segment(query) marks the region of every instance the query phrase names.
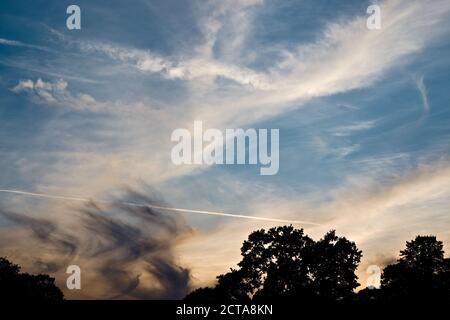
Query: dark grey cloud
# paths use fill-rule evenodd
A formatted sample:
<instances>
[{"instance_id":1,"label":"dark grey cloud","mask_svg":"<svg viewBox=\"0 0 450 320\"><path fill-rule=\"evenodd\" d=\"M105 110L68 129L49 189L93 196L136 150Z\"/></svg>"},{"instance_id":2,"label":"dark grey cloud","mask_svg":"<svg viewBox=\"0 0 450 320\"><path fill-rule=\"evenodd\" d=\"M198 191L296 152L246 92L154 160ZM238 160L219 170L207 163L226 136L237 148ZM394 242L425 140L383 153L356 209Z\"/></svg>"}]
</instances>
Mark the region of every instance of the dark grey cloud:
<instances>
[{"instance_id":1,"label":"dark grey cloud","mask_svg":"<svg viewBox=\"0 0 450 320\"><path fill-rule=\"evenodd\" d=\"M77 250L78 244L78 239L75 237L63 232L59 232L57 224L47 219L32 217L22 214L9 211L0 210L0 215L14 223L30 230L34 239L40 242L48 245L57 253L66 259L74 256Z\"/></svg>"},{"instance_id":2,"label":"dark grey cloud","mask_svg":"<svg viewBox=\"0 0 450 320\"><path fill-rule=\"evenodd\" d=\"M90 282L81 287L83 296L95 298L156 299L175 299L184 297L190 288L190 271L178 265L174 252L174 246L192 231L178 213L163 212L143 206L132 206L125 203L149 204L161 206L165 203L153 193L154 198L128 189L125 196L108 204L93 201L80 209L76 218L76 228L72 230L48 219L32 217L24 214L0 210L0 215L12 222L20 228L30 230L30 241L41 244L48 252L33 251L34 267L46 272L64 272L68 264L76 264L82 261L88 261L88 270L81 269L90 275ZM92 292L99 292L98 287L104 287L109 288L99 297ZM23 253L29 254L30 248L23 248ZM43 258L47 253L53 258ZM90 285L96 286L96 290L91 290ZM4 246L0 243L0 250Z\"/></svg>"}]
</instances>

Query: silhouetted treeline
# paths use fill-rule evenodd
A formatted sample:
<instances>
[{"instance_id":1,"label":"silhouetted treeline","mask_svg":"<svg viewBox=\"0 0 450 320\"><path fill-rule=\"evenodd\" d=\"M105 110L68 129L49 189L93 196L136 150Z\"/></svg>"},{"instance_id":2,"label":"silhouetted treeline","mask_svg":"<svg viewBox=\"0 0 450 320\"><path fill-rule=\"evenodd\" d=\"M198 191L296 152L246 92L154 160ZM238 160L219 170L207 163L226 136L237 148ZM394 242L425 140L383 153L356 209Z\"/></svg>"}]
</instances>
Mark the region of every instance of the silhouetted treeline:
<instances>
[{"instance_id":1,"label":"silhouetted treeline","mask_svg":"<svg viewBox=\"0 0 450 320\"><path fill-rule=\"evenodd\" d=\"M217 277L217 284L213 287L198 288L185 297L186 302L200 302L211 303L227 301L253 301L287 299L298 299L304 303L381 303L423 301L443 301L450 302L450 258L444 259L443 243L432 236L418 236L413 240L406 243L406 249L400 252L400 257L396 263L386 266L381 274L381 288L365 289L355 293L354 289L359 286L355 272L362 255L355 243L336 235L334 230L326 233L322 239L315 241L305 235L303 229L296 229L290 225L252 232L243 244L241 250L242 259L238 264L238 268Z\"/></svg>"},{"instance_id":2,"label":"silhouetted treeline","mask_svg":"<svg viewBox=\"0 0 450 320\"><path fill-rule=\"evenodd\" d=\"M242 259L238 264L238 268L217 277L216 286L196 289L185 297L185 301L192 302L212 303L237 301L242 302L258 301L297 300L304 305L309 303L378 304L410 302L439 302L450 303L450 258L444 258L443 243L432 236L417 236L414 240L406 242L406 248L400 252L400 257L396 262L385 267L381 275L381 287L377 289L363 289L356 293L355 289L359 286L355 272L363 254L355 244L344 237L338 237L334 231L327 232L322 239L315 241L305 234L303 229L297 229L292 226L282 226L266 230L262 229L251 233L241 248ZM32 275L20 272L20 267L5 258L0 258L0 301L15 300L54 301L64 300L62 292L54 283L55 279L47 275Z\"/></svg>"},{"instance_id":3,"label":"silhouetted treeline","mask_svg":"<svg viewBox=\"0 0 450 320\"><path fill-rule=\"evenodd\" d=\"M12 263L5 258L0 257L0 301L6 301L11 300L20 301L24 300L33 301L60 301L64 299L62 291L53 283L55 279L47 275L41 274L37 275L33 275L26 273L21 273L19 266Z\"/></svg>"},{"instance_id":4,"label":"silhouetted treeline","mask_svg":"<svg viewBox=\"0 0 450 320\"><path fill-rule=\"evenodd\" d=\"M389 265L385 267L381 276L381 288L378 290L373 290L367 289L361 290L358 294L360 300L370 300L383 303L396 302L416 302L420 303L429 302L450 302L450 258L444 258L443 243L437 240L435 236L417 236L415 239L406 243L406 248L400 252L400 257L396 263Z\"/></svg>"}]
</instances>

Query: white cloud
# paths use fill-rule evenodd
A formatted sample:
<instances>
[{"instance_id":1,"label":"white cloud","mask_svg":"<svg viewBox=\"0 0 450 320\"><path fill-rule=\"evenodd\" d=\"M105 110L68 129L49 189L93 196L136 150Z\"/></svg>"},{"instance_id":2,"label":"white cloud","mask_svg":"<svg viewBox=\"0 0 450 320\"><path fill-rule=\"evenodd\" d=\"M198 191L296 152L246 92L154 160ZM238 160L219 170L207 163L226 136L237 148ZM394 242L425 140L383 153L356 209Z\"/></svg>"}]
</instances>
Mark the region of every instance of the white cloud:
<instances>
[{"instance_id":1,"label":"white cloud","mask_svg":"<svg viewBox=\"0 0 450 320\"><path fill-rule=\"evenodd\" d=\"M80 45L82 50L89 51L100 52L120 61L128 63L141 72L158 73L167 79L194 80L201 78L210 78L223 77L234 81L242 85L249 85L256 88L265 89L269 87L269 82L263 75L250 69L227 64L222 62L201 57L186 58L164 57L145 50L141 50L116 46L101 43L83 42Z\"/></svg>"},{"instance_id":2,"label":"white cloud","mask_svg":"<svg viewBox=\"0 0 450 320\"><path fill-rule=\"evenodd\" d=\"M382 30L368 30L365 25L366 16L362 15L349 21L329 24L321 36L313 43L299 45L296 50L291 51L285 50L285 58L270 69L260 74L263 83L269 84L259 91L257 85L254 90L239 90L216 93L207 100L203 100L195 106L195 113L218 126L223 125L245 125L280 114L295 107L302 106L308 99L331 95L373 85L391 70L409 61L429 43L448 32L447 23L450 11L450 3L446 1L406 1L399 0L380 3L383 15Z\"/></svg>"},{"instance_id":3,"label":"white cloud","mask_svg":"<svg viewBox=\"0 0 450 320\"><path fill-rule=\"evenodd\" d=\"M5 45L19 47L27 48L45 51L52 51L48 48L43 46L41 46L25 43L20 41L2 38L0 38L0 45Z\"/></svg>"},{"instance_id":4,"label":"white cloud","mask_svg":"<svg viewBox=\"0 0 450 320\"><path fill-rule=\"evenodd\" d=\"M429 101L428 99L427 90L424 81L424 77L422 76L415 78L415 83L418 91L419 91L421 97L424 110L424 112L428 113L430 109Z\"/></svg>"},{"instance_id":5,"label":"white cloud","mask_svg":"<svg viewBox=\"0 0 450 320\"><path fill-rule=\"evenodd\" d=\"M189 127L194 119L203 119L211 127L223 128L244 126L300 106L309 99L343 92L372 85L393 69L424 49L426 45L446 32L450 9L450 2L442 0L426 1L413 1L396 0L380 3L382 12L382 30L367 30L364 14L347 22L330 23L314 43L298 45L295 50L285 50L283 59L267 70L254 70L233 62L233 52L250 51L243 35L227 49L219 43L226 43L220 29L230 27L229 23L238 21L233 34L242 26L249 32L245 15L239 13L242 9L250 10L253 1L232 2L220 12L221 2L213 10L218 10L211 20L205 16L203 29L204 41L191 52L167 57L148 51L98 43L81 43L81 50L100 53L142 72L161 74L166 79L181 79L192 85L190 95L178 107L175 114L155 110L144 104L135 104L139 108L152 111L151 116L138 119L117 118L112 123L102 119L109 127L101 129L102 143L97 144L89 139L69 137L64 142L64 152L56 154L57 160L49 165L44 162L39 162L45 175L37 189L48 192L60 193L60 187L71 194L100 196L120 184L141 179L149 183L156 184L191 173L200 167L175 167L170 164L169 139L171 130L178 127ZM299 212L310 220L314 216L318 222L329 222L352 239L364 244L368 240L385 235L387 231L398 232L395 237L407 237L404 231L393 230L397 225L410 226L432 216L434 201L448 198L448 167L396 182L387 187L377 183L376 177L366 179L358 177L333 194L333 201L317 209L304 202L290 202L281 209L269 196L254 213L285 212L288 218L298 218ZM56 106L64 105L73 109L112 112L119 110L135 110L128 105L118 102L100 102L90 95L70 93L65 82L45 82L39 79L21 81L12 90L17 93L27 92L40 101ZM191 247L196 250L186 251L198 260L200 266L208 253L217 258L217 265L228 268L231 255L238 255L238 246L255 224L231 224L221 230L213 231ZM220 90L213 86L202 86L199 93L194 85L202 78L215 78L224 77L243 85ZM55 136L65 132L64 124L52 123L42 141L53 141ZM338 128L342 136L358 130L369 129L374 123L366 122ZM343 157L357 150L358 144L336 150L336 155ZM410 214L398 215L396 210L406 206ZM215 45L223 49L216 57L212 52ZM318 235L327 230L310 228L311 232ZM326 143L318 138L319 148L327 149ZM426 212L418 210L419 205L430 205ZM224 246L223 243L231 239L235 246ZM407 232L423 230L416 225ZM397 162L397 158L388 158L387 163ZM114 144L113 148L104 147L109 143ZM210 274L217 274L217 267Z\"/></svg>"},{"instance_id":6,"label":"white cloud","mask_svg":"<svg viewBox=\"0 0 450 320\"><path fill-rule=\"evenodd\" d=\"M182 79L192 84L191 93L174 108L163 112L157 111L146 103L126 103L119 101L100 102L90 95L71 93L63 82L47 83L38 79L35 83L31 80L22 81L11 90L18 92L27 92L41 102L86 111L150 115L135 122L117 119L115 126L132 133L132 141L140 141L130 145L129 141L111 134L108 139L127 145L125 154L134 154L132 166L146 172L145 177L152 181L187 174L207 167L186 167L174 169L162 162L167 161L168 147L162 147L157 141L167 144L169 133L177 127L190 127L195 119L202 119L209 127L226 128L247 126L255 122L287 111L314 97L329 95L373 84L388 71L425 47L426 43L446 32L445 26L450 10L450 3L446 1L409 1L397 0L380 3L383 16L382 30L368 30L365 23L366 15L362 15L349 21L329 24L321 36L313 43L300 45L294 50L285 52L285 58L269 70L262 72L231 64L197 50L190 54L165 57L148 51L92 42L80 42L80 47L83 51L98 52L118 61L128 63L136 70L161 74L167 79ZM261 1L245 1L225 4L214 4L211 9L220 28L228 28L225 16L239 14L240 9L250 10ZM225 77L246 85L219 90L215 87L195 87L200 77ZM344 135L371 127L374 123L369 121L340 128L339 134ZM329 151L340 157L344 157L357 150L359 145L351 145ZM141 151L148 148L148 140L154 140L152 153ZM204 34L215 33L209 27L205 25ZM217 41L216 34L211 36L212 46ZM89 161L82 160L82 166L89 166ZM139 175L136 168L131 176ZM169 169L170 174L161 174ZM203 21L209 21L206 15Z\"/></svg>"},{"instance_id":7,"label":"white cloud","mask_svg":"<svg viewBox=\"0 0 450 320\"><path fill-rule=\"evenodd\" d=\"M16 86L11 89L14 93L26 92L30 94L37 99L38 102L49 104L54 104L58 102L65 94L65 90L68 84L63 80L58 80L57 82L53 83L42 81L39 77L34 83L31 79L25 80L21 80Z\"/></svg>"},{"instance_id":8,"label":"white cloud","mask_svg":"<svg viewBox=\"0 0 450 320\"><path fill-rule=\"evenodd\" d=\"M4 45L17 46L24 46L24 43L23 43L19 41L12 40L1 38L0 39L0 44Z\"/></svg>"},{"instance_id":9,"label":"white cloud","mask_svg":"<svg viewBox=\"0 0 450 320\"><path fill-rule=\"evenodd\" d=\"M194 48L195 52L202 58L211 60L218 59L228 62L235 63L242 61L245 56L244 53L246 39L251 31L253 19L252 18L252 11L262 5L265 2L261 0L233 0L229 1L209 1L205 7L202 2L200 8L199 27L203 36L203 41Z\"/></svg>"},{"instance_id":10,"label":"white cloud","mask_svg":"<svg viewBox=\"0 0 450 320\"><path fill-rule=\"evenodd\" d=\"M411 240L418 234L434 234L448 246L450 242L450 236L447 231L450 220L447 211L450 192L450 167L448 163L434 163L434 164L414 169L402 176L398 176L387 183L378 182L376 174L365 176L354 176L343 182L339 189L327 192L322 190L330 200L318 205L314 195L297 195L282 197L270 191L262 191L259 197L252 197L248 210L259 216L270 215L274 212L281 212L286 219L303 219L318 222L319 226L304 225L306 233L317 239L330 229L336 229L339 235L343 235L356 242L357 246L363 250L364 259L359 272L360 282L364 287L366 275L364 272L367 265L376 263L383 267L385 260L395 258L407 240ZM194 276L198 277L202 285L209 284L215 275L225 272L239 261L239 248L249 233L257 228L267 228L274 225L267 223L252 224L233 221L229 221L207 232L197 234L195 239L183 244L180 250L184 256L192 258L188 260L193 268ZM232 241L233 246L224 246L222 243ZM214 261L213 264L205 266L205 261ZM381 254L386 255L381 259Z\"/></svg>"},{"instance_id":11,"label":"white cloud","mask_svg":"<svg viewBox=\"0 0 450 320\"><path fill-rule=\"evenodd\" d=\"M366 130L373 128L375 126L376 122L375 120L369 120L367 121L362 121L353 123L349 125L336 127L331 130L332 135L339 137L343 137L348 136L355 132L359 131Z\"/></svg>"},{"instance_id":12,"label":"white cloud","mask_svg":"<svg viewBox=\"0 0 450 320\"><path fill-rule=\"evenodd\" d=\"M114 114L129 115L139 115L146 114L150 116L152 109L140 103L127 104L119 101L111 102L102 102L98 101L89 94L81 93L74 95L68 89L68 83L61 79L54 82L49 82L43 81L40 77L35 81L29 79L20 81L15 87L11 88L11 91L18 93L25 92L37 103L51 106L68 108L80 111L98 112Z\"/></svg>"},{"instance_id":13,"label":"white cloud","mask_svg":"<svg viewBox=\"0 0 450 320\"><path fill-rule=\"evenodd\" d=\"M13 92L18 93L23 91L32 90L34 89L34 82L31 80L21 80L15 87L11 89Z\"/></svg>"},{"instance_id":14,"label":"white cloud","mask_svg":"<svg viewBox=\"0 0 450 320\"><path fill-rule=\"evenodd\" d=\"M57 106L65 106L76 110L117 113L144 114L149 116L134 123L118 119L115 126L133 132L137 150L126 149L128 153L137 153L142 161L153 164L158 169L150 170L147 165L143 166L148 173L155 173L160 177L159 169L168 166L149 159L157 158L166 162L166 157L139 151L147 144L142 137L136 137L138 133L147 138L150 126L158 128L151 140L168 142L169 132L178 127L190 127L195 119L201 119L211 127L221 128L244 127L258 121L298 107L311 98L343 92L372 84L408 57L424 48L426 44L446 32L446 23L450 10L450 3L446 1L411 1L397 0L380 3L383 17L381 30L367 30L364 14L351 20L338 23L330 23L314 43L298 45L297 49L285 52L285 57L272 68L263 72L235 65L197 50L191 53L165 57L145 50L134 49L108 44L85 42L78 43L83 51L98 52L120 62L124 62L143 72L160 73L167 79L181 79L193 84L188 96L174 108L164 112L156 111L145 103L127 103L119 101L99 102L92 96L82 93L74 94L69 91L66 82L47 83L41 80L23 80L11 90L18 92L27 92L39 102ZM219 24L219 28L234 28L227 19L243 10L247 13L261 1L239 1L225 4L211 4L215 23L209 22L207 15L202 21L206 23L204 27L205 41L209 41L206 35L211 33L212 45L218 41L219 33L214 34L214 28L207 23ZM215 87L195 87L199 78L206 77L214 78L220 76L225 77L246 85L229 87L220 91ZM365 122L340 128L338 135L345 135L356 130L368 129L373 123ZM357 150L358 145L350 145L334 151L337 156L344 157ZM205 167L183 167L166 176L183 175ZM159 152L166 152L167 148L155 147ZM111 134L110 138L119 143L120 139ZM248 23L241 19L241 23Z\"/></svg>"},{"instance_id":15,"label":"white cloud","mask_svg":"<svg viewBox=\"0 0 450 320\"><path fill-rule=\"evenodd\" d=\"M240 56L242 51L255 53L245 42L244 36L237 46L221 38L221 28L228 30L224 34L236 35L243 28L247 30L251 19L244 18L262 1L235 1L209 5L203 10L204 18L200 18L204 41L194 48L192 52L179 53L173 56L162 56L147 50L142 50L95 42L80 42L80 48L84 51L99 52L124 63L141 72L158 73L168 80L181 79L190 84L192 91L192 104L188 107L212 122L229 123L238 120L241 124L246 124L279 114L312 98L330 95L372 85L392 69L408 61L412 55L419 53L427 44L445 34L448 30L445 23L449 17L450 3L444 0L428 1L414 1L396 0L380 2L383 19L381 30L370 30L366 28L366 15L362 14L350 20L342 22L330 22L314 43L299 44L295 50L283 49L283 59L276 62L269 70L254 70L239 64L230 54L224 53L213 54L212 49L217 47L220 42L228 43L233 52ZM211 83L218 77L223 77L234 81L243 87L219 91ZM202 100L196 101L196 93L200 95Z\"/></svg>"}]
</instances>

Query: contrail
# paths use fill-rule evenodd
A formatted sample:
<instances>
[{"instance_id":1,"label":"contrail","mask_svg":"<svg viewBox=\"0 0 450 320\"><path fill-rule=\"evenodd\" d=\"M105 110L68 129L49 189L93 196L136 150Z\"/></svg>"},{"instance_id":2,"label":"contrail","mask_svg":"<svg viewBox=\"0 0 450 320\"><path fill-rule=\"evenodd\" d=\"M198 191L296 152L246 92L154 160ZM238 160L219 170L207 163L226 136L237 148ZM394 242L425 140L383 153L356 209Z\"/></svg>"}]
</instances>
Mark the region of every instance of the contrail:
<instances>
[{"instance_id":1,"label":"contrail","mask_svg":"<svg viewBox=\"0 0 450 320\"><path fill-rule=\"evenodd\" d=\"M245 215L211 211L194 210L188 209L158 206L144 203L124 202L119 203L128 206L141 207L145 207L154 209L171 211L176 212L190 213L194 213L208 215L229 217L256 220L275 222L287 223L292 224L304 224L320 226L321 224L313 222L298 220L291 220L263 217ZM91 202L91 199L86 198L66 196L49 194L29 192L20 190L0 189L0 192L5 193L28 196L45 198L65 200L85 202ZM97 201L101 203L111 204L111 202L105 201Z\"/></svg>"}]
</instances>

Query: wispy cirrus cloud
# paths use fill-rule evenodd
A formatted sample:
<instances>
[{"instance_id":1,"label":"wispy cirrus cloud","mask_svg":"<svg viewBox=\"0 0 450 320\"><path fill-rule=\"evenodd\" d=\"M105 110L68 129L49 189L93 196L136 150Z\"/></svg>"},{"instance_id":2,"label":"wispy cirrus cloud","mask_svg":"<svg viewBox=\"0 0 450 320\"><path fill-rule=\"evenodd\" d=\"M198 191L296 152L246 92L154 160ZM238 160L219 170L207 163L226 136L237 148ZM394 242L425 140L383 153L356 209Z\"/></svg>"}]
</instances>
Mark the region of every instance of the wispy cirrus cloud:
<instances>
[{"instance_id":1,"label":"wispy cirrus cloud","mask_svg":"<svg viewBox=\"0 0 450 320\"><path fill-rule=\"evenodd\" d=\"M366 121L362 121L343 126L341 126L334 128L330 130L333 136L342 137L348 136L353 133L356 132L370 129L374 127L377 121L373 120L368 120Z\"/></svg>"},{"instance_id":2,"label":"wispy cirrus cloud","mask_svg":"<svg viewBox=\"0 0 450 320\"><path fill-rule=\"evenodd\" d=\"M315 195L309 196L305 195L281 196L270 191L266 192L262 191L259 197L253 198L249 210L259 215L269 215L275 211L283 212L285 217L290 218L300 215L306 219L315 220L320 225L303 225L307 233L318 238L331 229L355 241L359 248L363 250L365 258L359 269L360 284L364 287L367 275L365 271L368 265L377 264L382 268L387 260L395 259L407 240L411 239L418 234L436 234L448 247L450 236L446 227L450 221L447 212L447 205L450 194L450 168L447 162L436 162L410 171L387 181L378 181L376 171L373 175L357 176L349 176L338 189L327 191L328 201L317 204ZM243 222L228 221L214 230L196 235L191 242L183 244L181 249L195 260L194 277L200 270L202 275L198 275L204 284L209 282L217 271L226 272L230 266L230 260L235 264L240 260L239 251L235 250L256 226ZM214 265L208 267L202 266L202 261L214 261ZM234 247L223 247L224 241L233 241ZM268 228L274 224L266 223L258 226Z\"/></svg>"},{"instance_id":3,"label":"wispy cirrus cloud","mask_svg":"<svg viewBox=\"0 0 450 320\"><path fill-rule=\"evenodd\" d=\"M34 81L30 79L22 80L15 86L9 89L17 94L22 93L26 93L37 103L52 106L63 107L73 109L78 111L99 112L113 114L119 113L124 114L134 115L146 113L150 113L150 108L145 108L144 105L138 103L125 105L119 102L107 103L97 101L95 98L88 94L82 93L74 95L68 90L68 83L61 79L54 82L49 82L43 81L40 77Z\"/></svg>"},{"instance_id":4,"label":"wispy cirrus cloud","mask_svg":"<svg viewBox=\"0 0 450 320\"><path fill-rule=\"evenodd\" d=\"M269 82L264 75L253 70L200 56L188 58L166 57L144 50L122 47L109 44L90 42L80 42L80 48L84 51L105 54L114 59L130 64L130 66L141 72L154 73L160 74L165 78L169 80L179 80L194 81L203 78L212 78L223 77L232 80L241 85L248 85L260 89L265 89L270 87Z\"/></svg>"},{"instance_id":5,"label":"wispy cirrus cloud","mask_svg":"<svg viewBox=\"0 0 450 320\"><path fill-rule=\"evenodd\" d=\"M205 87L201 88L201 100L182 107L193 109L195 113L202 113L203 117L211 121L232 122L237 120L242 123L249 123L279 114L291 109L294 102L298 107L312 98L331 95L369 86L381 78L395 66L405 61L414 54L419 52L430 42L448 32L444 24L450 13L450 5L445 1L432 2L399 0L380 3L383 14L383 29L375 31L364 28L366 16L358 16L349 21L329 23L315 42L307 44L299 44L295 50L282 49L281 54L284 58L275 62L273 66L266 70L256 70L232 63L219 54L214 56L210 50L222 41L219 29L236 27L227 20L236 15L241 23L246 23L239 12L244 9L246 15L257 5L261 5L261 1L240 1L209 7L213 18L200 20L205 40L198 46L204 49L170 56L163 56L150 51L91 41L74 41L82 51L104 54L115 60L127 63L136 71L161 74L167 81L180 79L193 84L201 78L215 79L222 77L232 80L245 87L221 93L216 90L216 85L210 88L205 100ZM247 52L251 51L242 39L238 47ZM242 116L244 112L253 115L249 118ZM193 86L193 99L197 86ZM216 105L213 112L210 105Z\"/></svg>"},{"instance_id":6,"label":"wispy cirrus cloud","mask_svg":"<svg viewBox=\"0 0 450 320\"><path fill-rule=\"evenodd\" d=\"M25 43L20 41L2 38L0 38L0 45L12 46L19 47L27 48L45 51L52 51L50 48L42 46Z\"/></svg>"},{"instance_id":7,"label":"wispy cirrus cloud","mask_svg":"<svg viewBox=\"0 0 450 320\"><path fill-rule=\"evenodd\" d=\"M422 101L424 112L427 113L430 111L430 106L427 93L427 89L424 82L424 77L422 76L415 78L415 83L418 91L420 95Z\"/></svg>"},{"instance_id":8,"label":"wispy cirrus cloud","mask_svg":"<svg viewBox=\"0 0 450 320\"><path fill-rule=\"evenodd\" d=\"M5 218L21 228L29 229L32 233L9 235L15 239L13 243L0 240L0 249L4 252L11 252L16 261L25 261L37 245L40 249L39 261L32 261L34 272L64 273L68 265L73 264L79 265L82 269L84 281L94 285L86 285L81 292L72 292L65 290L67 295L73 298L138 299L179 299L186 295L190 287L191 276L189 269L180 266L174 255L174 248L192 234L192 230L179 214L166 214L154 209L110 203L106 206L93 201L72 214L71 222L72 226L42 218L33 217L0 209L0 217ZM126 197L130 200L156 204L160 201L129 190ZM64 290L66 286L61 283L60 287ZM20 253L14 253L20 247ZM75 226L77 233L73 232Z\"/></svg>"},{"instance_id":9,"label":"wispy cirrus cloud","mask_svg":"<svg viewBox=\"0 0 450 320\"><path fill-rule=\"evenodd\" d=\"M102 154L86 153L79 141L69 147L70 153L61 156L65 167L58 168L49 175L53 185L57 185L58 175L62 174L60 182L67 179L66 171L77 171L81 168L86 172L98 172L98 163L109 162L134 164L129 166L113 166L117 174L105 173L109 177L104 180L109 182L111 176L124 177L145 177L153 182L199 172L200 167L172 168L168 163L169 146L158 141L167 141L170 131L177 127L190 127L194 119L201 118L211 127L233 127L246 126L302 106L312 98L326 96L372 85L391 70L421 51L429 42L446 33L445 23L450 11L450 4L445 1L434 2L398 0L380 3L383 14L383 29L375 31L365 28L365 15L357 16L347 21L329 23L313 43L298 44L294 50L283 49L284 58L266 70L253 70L245 67L230 65L230 61L205 49L167 56L144 50L92 41L76 42L80 50L109 57L113 61L126 62L133 71L161 74L163 80L183 79L190 87L187 97L171 110L157 110L145 103L130 104L119 101L100 102L92 95L81 93L70 93L66 81L54 82L24 80L11 89L18 93L26 93L38 101L52 105L62 105L80 111L142 113L150 112L151 118L121 121L118 117L112 124L118 131L109 131L103 138L116 144L111 153L101 149ZM238 12L244 8L246 17L259 1L244 2L208 7L214 12L212 21L206 16L199 20L204 37L199 46L215 47L223 34L219 29L234 28L228 21L237 14L241 23L247 23ZM215 78L228 75L231 80L241 78L237 83L262 83L263 85L232 87L218 85L199 88L195 86L198 77L206 76ZM334 146L327 154L343 159L361 147L357 142L338 147ZM371 127L376 124L368 121L341 126L338 135L344 135ZM252 48L246 46L244 41L239 44L240 50L251 52ZM80 179L73 179L73 184L84 185ZM216 63L225 69L209 68ZM169 116L176 111L177 118ZM241 70L251 70L249 75ZM97 161L88 161L91 156ZM219 26L214 27L216 19ZM116 90L121 90L120 83Z\"/></svg>"},{"instance_id":10,"label":"wispy cirrus cloud","mask_svg":"<svg viewBox=\"0 0 450 320\"><path fill-rule=\"evenodd\" d=\"M162 123L167 127L153 138L164 140L165 134L177 127L190 125L194 119L200 117L212 127L233 127L246 126L302 106L312 98L327 96L373 85L387 73L419 52L430 42L448 32L445 26L450 10L450 4L446 1L398 1L380 2L383 15L383 28L376 31L365 29L366 16L362 14L346 21L330 22L313 43L300 43L291 49L282 49L282 59L265 69L259 69L233 64L233 60L226 58L230 52L216 54L212 48L223 47L220 43L226 43L228 31L236 35L237 26L248 24L248 17L253 9L262 5L261 1L235 1L206 6L198 22L203 35L202 41L190 52L182 52L167 56L156 54L151 51L104 43L100 41L70 40L77 42L80 50L107 56L114 61L126 62L132 70L159 74L167 81L181 79L190 86L186 98L173 110L178 116L172 121L161 121L161 115L147 121L132 123L118 120L116 126L143 133L150 123L161 129ZM101 102L91 94L69 92L67 83L63 80L55 82L28 79L21 82L11 89L17 93L26 93L38 102L53 105L64 105L78 111L126 112L135 113L154 108L145 104L137 104L137 108L119 101ZM195 86L198 79L205 76L214 78L225 77L244 85L236 87L221 84L199 88ZM246 37L241 37L235 48L238 52L256 53L245 42ZM371 126L368 121L353 127L341 128L341 134ZM131 140L123 140L112 132L109 139L118 143ZM355 149L358 144L352 144L352 149L342 150L345 154ZM179 174L191 173L193 168L187 168ZM120 80L113 90L121 91ZM139 153L145 143L136 144ZM153 164L155 155L150 154L148 158ZM133 151L126 147L128 154ZM249 26L246 32L252 32Z\"/></svg>"},{"instance_id":11,"label":"wispy cirrus cloud","mask_svg":"<svg viewBox=\"0 0 450 320\"><path fill-rule=\"evenodd\" d=\"M58 41L68 41L73 49L86 56L76 62L77 70L84 66L96 76L106 69L111 81L103 87L97 83L90 83L87 92L62 80L37 79L30 76L8 87L17 94L27 94L35 103L56 107L65 107L75 112L95 112L118 117L71 119L60 118L47 124L36 140L42 148L40 158L26 157L25 162L34 166L23 173L43 176L34 186L34 190L59 194L108 195L117 185L142 180L156 185L173 181L173 194L192 194L193 201L210 205L213 211L222 211L221 203L196 198L214 197L220 186L209 184L210 177L198 175L198 188L191 188L183 178L211 167L174 167L170 162L170 132L177 127L190 128L194 119L202 119L211 127L223 128L246 127L264 120L272 119L304 106L311 100L371 87L386 79L391 72L405 66L430 45L448 35L450 3L444 0L426 1L411 1L399 0L379 2L382 13L382 30L367 30L365 13L329 22L323 30L317 30L311 42L291 42L289 47L274 44L275 57L271 64L262 66L252 64L252 58L260 53L258 46L247 42L255 22L253 14L264 2L249 1L212 2L198 10L197 20L201 40L181 46L182 50L164 54L154 48L138 49L129 42L118 44L109 40L58 35ZM423 229L419 228L421 222L434 216L442 222L445 218L440 204L445 203L447 184L440 176L448 178L448 170L437 165L424 174L412 169L411 177L392 181L388 184L370 171L399 177L400 172L388 171L395 165L408 163L411 156L402 150L395 153L376 154L352 164L366 168L367 176L354 176L337 165L334 170L346 177L338 190L328 185L313 195L322 202L304 200L302 190L314 187L314 183L328 174L314 170L311 180L304 178L305 171L295 167L294 178L305 183L297 189L295 196L276 199L258 189L263 196L254 201L245 198L239 205L251 206L249 213L272 216L275 211L285 218L302 219L328 223L323 228L334 227L373 252L378 251L376 243L368 245L372 239L393 238L385 230L392 230L397 238L407 239L410 233L396 228L406 220L411 230L439 230L439 225L430 223ZM253 223L224 223L217 227L208 220L200 223L207 230L191 242L184 243L180 253L193 268L193 274L205 281L228 269L231 260L238 255L238 247L247 234L257 226ZM341 165L364 146L364 141L350 141L353 136L365 130L376 129L377 120L346 120L319 129L332 134L334 140L346 140L342 145L319 137L314 141L316 152ZM152 85L162 100L183 93L170 108L162 103L156 106L146 102ZM131 102L105 98L109 94L126 94L127 87L136 98ZM423 80L416 83L425 109L430 109ZM230 203L237 203L240 195L232 192L237 185L223 186ZM313 162L303 150L294 149L284 157L297 161L296 154ZM35 211L43 215L61 209L50 205ZM255 181L249 181L249 188L241 193L254 194ZM232 180L247 182L247 176L235 174ZM394 248L398 241L385 240L381 243ZM19 47L20 43L9 40L2 44ZM46 152L45 145L55 146L56 151ZM308 228L308 232L317 233L327 230ZM85 74L73 72L72 76L88 78ZM205 267L205 260L215 262ZM400 216L395 212L412 212ZM356 112L360 106L348 108ZM138 116L121 117L125 113ZM96 60L86 66L90 59ZM230 240L232 245L224 246Z\"/></svg>"}]
</instances>

